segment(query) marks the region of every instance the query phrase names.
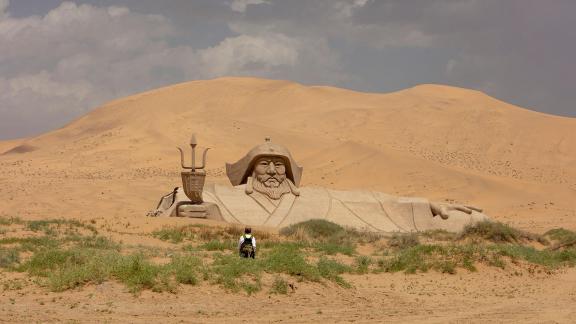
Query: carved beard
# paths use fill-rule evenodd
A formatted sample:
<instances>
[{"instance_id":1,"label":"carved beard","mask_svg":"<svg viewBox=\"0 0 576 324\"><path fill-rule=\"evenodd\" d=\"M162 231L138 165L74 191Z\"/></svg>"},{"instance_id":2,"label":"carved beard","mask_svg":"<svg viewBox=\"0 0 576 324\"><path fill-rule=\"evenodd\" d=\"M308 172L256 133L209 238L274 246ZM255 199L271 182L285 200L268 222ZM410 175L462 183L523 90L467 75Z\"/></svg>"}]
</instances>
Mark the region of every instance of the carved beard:
<instances>
[{"instance_id":1,"label":"carved beard","mask_svg":"<svg viewBox=\"0 0 576 324\"><path fill-rule=\"evenodd\" d=\"M280 199L284 194L292 192L292 189L289 182L292 180L286 178L286 175L278 175L271 176L266 174L262 175L257 175L253 174L252 186L254 190L263 194L274 200Z\"/></svg>"}]
</instances>

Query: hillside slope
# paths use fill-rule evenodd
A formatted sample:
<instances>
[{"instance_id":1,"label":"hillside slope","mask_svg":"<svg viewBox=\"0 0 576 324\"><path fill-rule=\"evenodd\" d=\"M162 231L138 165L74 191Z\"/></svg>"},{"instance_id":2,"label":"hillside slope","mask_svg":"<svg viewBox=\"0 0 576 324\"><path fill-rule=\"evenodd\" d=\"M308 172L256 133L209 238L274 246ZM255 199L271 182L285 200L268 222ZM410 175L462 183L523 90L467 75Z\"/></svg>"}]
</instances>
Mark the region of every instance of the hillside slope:
<instances>
[{"instance_id":1,"label":"hillside slope","mask_svg":"<svg viewBox=\"0 0 576 324\"><path fill-rule=\"evenodd\" d=\"M224 163L234 161L267 136L288 147L304 167L303 185L317 185L345 189L371 189L400 195L423 196L438 200L453 200L482 206L495 218L533 229L542 229L556 224L576 228L574 196L576 192L576 119L537 113L507 104L476 91L439 85L424 85L388 94L363 93L330 87L306 86L290 82L247 78L223 78L213 80L187 82L115 100L57 130L20 142L0 143L5 153L0 156L2 186L0 193L5 198L0 205L0 213L18 213L35 217L46 215L72 217L121 217L137 219L154 206L159 195L179 185L179 164L176 146L186 146L191 133L196 132L201 146L211 147L208 157L208 172L211 181L225 182Z\"/></svg>"}]
</instances>

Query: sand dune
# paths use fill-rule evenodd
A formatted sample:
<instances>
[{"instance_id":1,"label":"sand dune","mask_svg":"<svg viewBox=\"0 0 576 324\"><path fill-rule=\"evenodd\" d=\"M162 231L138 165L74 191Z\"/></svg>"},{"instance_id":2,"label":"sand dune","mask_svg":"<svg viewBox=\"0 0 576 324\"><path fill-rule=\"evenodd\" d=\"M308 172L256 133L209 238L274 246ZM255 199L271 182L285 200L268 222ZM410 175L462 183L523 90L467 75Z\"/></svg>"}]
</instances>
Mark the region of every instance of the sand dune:
<instances>
[{"instance_id":1,"label":"sand dune","mask_svg":"<svg viewBox=\"0 0 576 324\"><path fill-rule=\"evenodd\" d=\"M438 200L451 200L482 206L495 218L537 231L559 226L576 229L576 119L537 113L508 104L476 91L440 85L424 85L388 94L363 93L330 87L304 86L297 83L249 78L223 78L214 80L187 82L115 100L57 130L30 139L0 142L0 178L2 182L0 213L19 214L30 217L119 217L139 221L160 195L179 185L179 164L176 146L185 146L191 133L196 132L201 146L211 147L208 157L209 181L225 182L224 163L234 161L267 136L288 147L304 167L303 184L343 189L368 189L409 196L423 196Z\"/></svg>"}]
</instances>

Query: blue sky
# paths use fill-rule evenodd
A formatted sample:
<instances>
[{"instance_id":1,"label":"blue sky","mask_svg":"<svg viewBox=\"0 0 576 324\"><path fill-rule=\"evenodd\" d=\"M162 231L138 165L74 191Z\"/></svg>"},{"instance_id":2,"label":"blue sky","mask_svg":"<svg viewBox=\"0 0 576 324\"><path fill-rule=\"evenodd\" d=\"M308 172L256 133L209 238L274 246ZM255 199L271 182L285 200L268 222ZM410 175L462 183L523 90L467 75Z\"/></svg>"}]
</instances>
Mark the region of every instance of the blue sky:
<instances>
[{"instance_id":1,"label":"blue sky","mask_svg":"<svg viewBox=\"0 0 576 324\"><path fill-rule=\"evenodd\" d=\"M71 1L41 0L0 0L0 140L33 135L58 127L102 104L115 98L178 82L232 75L284 79L309 84L330 85L370 92L388 92L424 83L441 83L480 90L505 101L530 109L553 114L576 117L575 95L576 91L576 1L564 0L395 0L116 0L83 0Z\"/></svg>"}]
</instances>

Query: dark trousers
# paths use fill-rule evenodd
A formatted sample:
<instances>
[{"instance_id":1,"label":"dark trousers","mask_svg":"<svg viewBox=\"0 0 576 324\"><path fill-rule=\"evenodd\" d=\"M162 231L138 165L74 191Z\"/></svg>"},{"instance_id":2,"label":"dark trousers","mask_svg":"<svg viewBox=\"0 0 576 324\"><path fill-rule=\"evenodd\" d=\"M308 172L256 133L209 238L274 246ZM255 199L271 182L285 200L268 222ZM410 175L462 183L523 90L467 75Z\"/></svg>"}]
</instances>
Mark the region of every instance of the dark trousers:
<instances>
[{"instance_id":1,"label":"dark trousers","mask_svg":"<svg viewBox=\"0 0 576 324\"><path fill-rule=\"evenodd\" d=\"M244 258L253 258L254 260L255 256L255 251L253 250L251 251L240 251L240 256Z\"/></svg>"}]
</instances>

